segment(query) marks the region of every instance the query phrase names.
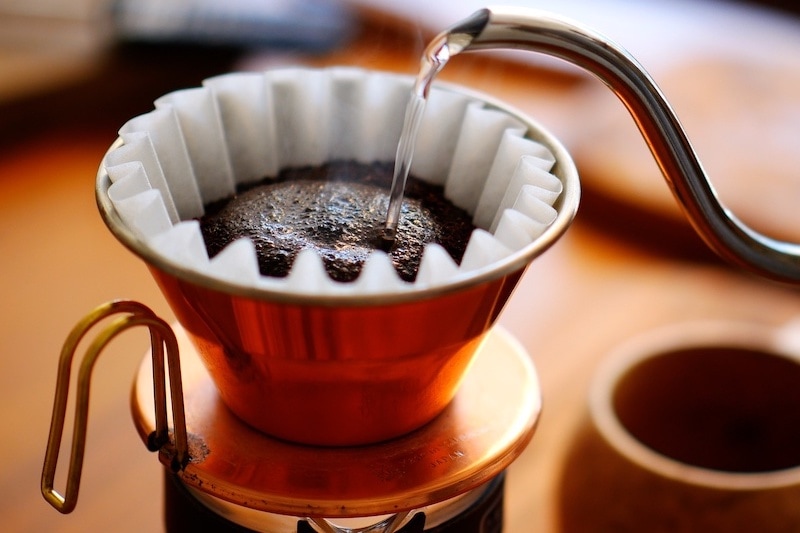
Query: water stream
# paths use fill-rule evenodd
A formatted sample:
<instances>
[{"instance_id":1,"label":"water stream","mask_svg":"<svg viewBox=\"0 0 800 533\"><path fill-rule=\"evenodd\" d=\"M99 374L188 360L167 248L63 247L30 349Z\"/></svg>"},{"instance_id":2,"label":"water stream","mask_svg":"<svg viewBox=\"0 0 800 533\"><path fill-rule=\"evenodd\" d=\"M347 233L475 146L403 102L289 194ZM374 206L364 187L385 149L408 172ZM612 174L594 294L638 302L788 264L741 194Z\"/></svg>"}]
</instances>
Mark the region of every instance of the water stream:
<instances>
[{"instance_id":1,"label":"water stream","mask_svg":"<svg viewBox=\"0 0 800 533\"><path fill-rule=\"evenodd\" d=\"M385 224L381 234L381 238L386 249L390 248L395 239L401 211L406 182L409 175L418 133L426 105L429 91L435 77L443 68L451 56L451 44L447 34L442 34L433 40L425 50L422 57L420 70L415 80L405 112L404 123L396 154L394 171Z\"/></svg>"}]
</instances>

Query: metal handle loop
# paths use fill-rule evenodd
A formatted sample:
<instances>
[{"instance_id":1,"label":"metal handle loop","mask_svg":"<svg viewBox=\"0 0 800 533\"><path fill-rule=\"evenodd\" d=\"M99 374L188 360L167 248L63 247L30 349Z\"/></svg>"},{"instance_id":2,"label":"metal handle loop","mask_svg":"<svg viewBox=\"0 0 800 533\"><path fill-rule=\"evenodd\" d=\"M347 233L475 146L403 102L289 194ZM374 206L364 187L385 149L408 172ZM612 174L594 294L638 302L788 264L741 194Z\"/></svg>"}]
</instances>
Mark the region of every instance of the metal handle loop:
<instances>
[{"instance_id":1,"label":"metal handle loop","mask_svg":"<svg viewBox=\"0 0 800 533\"><path fill-rule=\"evenodd\" d=\"M42 494L47 501L60 512L66 514L74 510L77 501L86 439L91 374L95 363L103 349L120 333L136 326L145 326L149 329L152 349L156 423L156 430L149 440L151 451L159 450L170 455L173 468L177 470L186 465L189 459L177 338L170 326L147 307L135 301L119 300L101 305L84 317L72 330L62 348L59 363L55 397L41 483ZM64 496L53 488L66 415L72 364L79 343L93 327L103 320L116 315L123 315L115 319L98 333L87 349L81 362L78 375L73 433L66 489ZM170 442L167 416L165 358L165 348L169 374L170 395L174 432L174 444Z\"/></svg>"}]
</instances>

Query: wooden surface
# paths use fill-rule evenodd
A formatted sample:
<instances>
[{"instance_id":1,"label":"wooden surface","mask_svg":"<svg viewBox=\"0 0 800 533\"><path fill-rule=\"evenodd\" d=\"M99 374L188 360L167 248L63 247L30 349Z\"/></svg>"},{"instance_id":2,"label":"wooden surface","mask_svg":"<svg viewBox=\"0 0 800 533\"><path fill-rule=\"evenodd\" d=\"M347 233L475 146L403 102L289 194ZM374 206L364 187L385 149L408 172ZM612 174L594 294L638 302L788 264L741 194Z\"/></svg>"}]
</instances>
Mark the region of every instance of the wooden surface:
<instances>
[{"instance_id":1,"label":"wooden surface","mask_svg":"<svg viewBox=\"0 0 800 533\"><path fill-rule=\"evenodd\" d=\"M138 439L130 418L129 389L148 342L144 332L125 333L99 361L93 382L88 441L80 498L75 512L64 517L47 505L38 491L53 395L57 360L61 345L74 323L96 305L113 298L132 298L148 304L169 321L172 316L142 263L117 243L103 225L94 204L93 184L99 160L115 136L119 114L130 111L130 103L115 108L110 97L108 112L89 110L90 120L48 99L48 121L21 136L6 127L0 134L0 257L2 261L0 323L2 358L0 377L0 513L4 532L161 531L161 466ZM681 254L680 242L646 247L614 230L613 226L579 212L576 223L553 249L533 263L500 319L503 325L522 342L533 358L543 385L544 413L532 444L510 469L507 493L506 532L557 532L557 490L564 453L583 414L585 393L595 367L612 347L635 334L661 325L695 319L733 319L781 325L800 313L800 296L795 289L778 286L735 271L713 260ZM442 77L490 92L559 129L558 103L566 91L583 80L526 70L480 57L453 63ZM422 42L380 30L368 44L359 39L345 51L320 58L299 59L310 64L352 64L408 72L414 71ZM102 77L86 83L96 92L116 90L119 97L134 96ZM59 108L67 120L58 120ZM198 80L209 72L196 72Z\"/></svg>"}]
</instances>

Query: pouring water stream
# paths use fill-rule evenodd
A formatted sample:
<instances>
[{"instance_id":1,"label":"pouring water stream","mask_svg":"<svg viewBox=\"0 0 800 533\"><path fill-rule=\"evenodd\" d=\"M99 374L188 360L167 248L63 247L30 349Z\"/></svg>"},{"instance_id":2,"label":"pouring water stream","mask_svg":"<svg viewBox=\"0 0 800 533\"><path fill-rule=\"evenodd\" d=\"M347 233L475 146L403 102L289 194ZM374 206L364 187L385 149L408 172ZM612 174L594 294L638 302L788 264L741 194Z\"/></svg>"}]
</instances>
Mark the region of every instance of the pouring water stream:
<instances>
[{"instance_id":1,"label":"pouring water stream","mask_svg":"<svg viewBox=\"0 0 800 533\"><path fill-rule=\"evenodd\" d=\"M431 86L435 78L451 57L461 52L474 36L471 32L467 33L462 30L453 29L442 33L431 41L424 51L420 63L420 70L415 80L405 112L404 122L396 154L395 164L386 218L381 238L385 247L390 248L395 239L399 221L406 182L410 172L415 144Z\"/></svg>"}]
</instances>

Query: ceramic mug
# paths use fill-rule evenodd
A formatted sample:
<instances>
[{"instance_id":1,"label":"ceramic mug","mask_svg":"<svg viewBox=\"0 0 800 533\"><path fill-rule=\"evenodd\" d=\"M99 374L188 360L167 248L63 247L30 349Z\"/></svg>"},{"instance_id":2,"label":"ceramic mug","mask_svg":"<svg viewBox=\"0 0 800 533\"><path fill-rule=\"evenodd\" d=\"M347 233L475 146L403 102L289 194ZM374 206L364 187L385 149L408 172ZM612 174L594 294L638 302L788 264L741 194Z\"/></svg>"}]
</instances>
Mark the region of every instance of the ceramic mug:
<instances>
[{"instance_id":1,"label":"ceramic mug","mask_svg":"<svg viewBox=\"0 0 800 533\"><path fill-rule=\"evenodd\" d=\"M670 531L780 532L800 530L800 345L796 326L777 329L746 324L717 322L678 325L639 337L616 350L597 373L591 388L587 423L581 428L566 459L560 491L560 515L564 531Z\"/></svg>"}]
</instances>

